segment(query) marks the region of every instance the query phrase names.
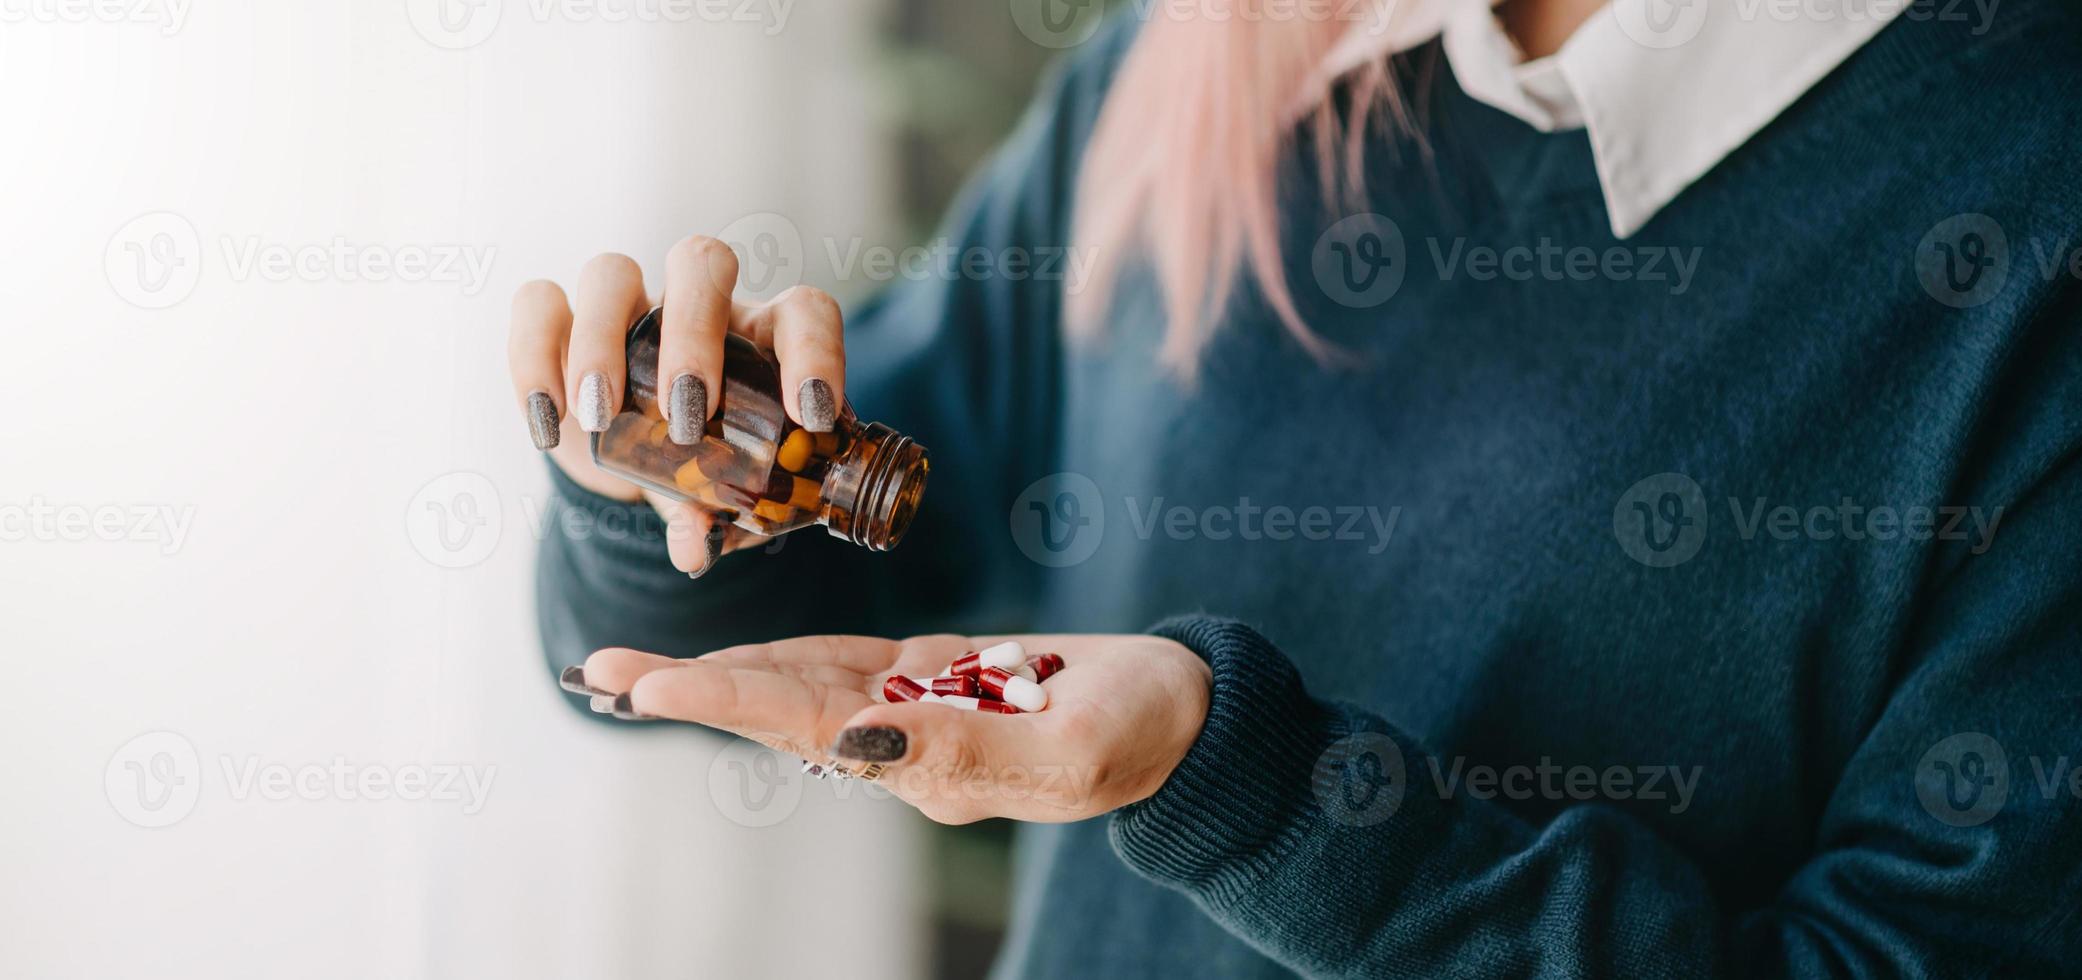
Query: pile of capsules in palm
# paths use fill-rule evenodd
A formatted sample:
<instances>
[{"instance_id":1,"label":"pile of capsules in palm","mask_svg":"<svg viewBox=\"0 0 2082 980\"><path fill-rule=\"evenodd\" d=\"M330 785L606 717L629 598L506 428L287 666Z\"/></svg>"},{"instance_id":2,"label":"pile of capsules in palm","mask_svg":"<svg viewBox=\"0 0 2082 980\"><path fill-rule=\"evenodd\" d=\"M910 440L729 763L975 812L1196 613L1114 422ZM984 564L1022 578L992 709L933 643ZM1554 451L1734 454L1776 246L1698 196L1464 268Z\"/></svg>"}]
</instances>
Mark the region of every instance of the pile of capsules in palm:
<instances>
[{"instance_id":1,"label":"pile of capsules in palm","mask_svg":"<svg viewBox=\"0 0 2082 980\"><path fill-rule=\"evenodd\" d=\"M1036 712L1046 709L1050 697L1042 683L1065 666L1061 656L1052 652L1031 657L1018 641L1008 641L958 656L939 676L921 680L894 674L884 682L883 695L889 703L914 701L943 704L957 709L1009 714Z\"/></svg>"}]
</instances>

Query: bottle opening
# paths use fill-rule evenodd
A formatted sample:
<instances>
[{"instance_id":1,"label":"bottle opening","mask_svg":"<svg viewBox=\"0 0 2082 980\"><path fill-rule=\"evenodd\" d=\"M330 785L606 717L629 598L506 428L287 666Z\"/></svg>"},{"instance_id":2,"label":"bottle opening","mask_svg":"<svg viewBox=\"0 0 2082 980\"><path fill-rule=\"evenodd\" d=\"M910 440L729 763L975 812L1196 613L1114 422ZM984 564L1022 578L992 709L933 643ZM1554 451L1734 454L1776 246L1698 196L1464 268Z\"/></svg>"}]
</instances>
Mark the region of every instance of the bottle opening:
<instances>
[{"instance_id":1,"label":"bottle opening","mask_svg":"<svg viewBox=\"0 0 2082 980\"><path fill-rule=\"evenodd\" d=\"M831 488L827 525L832 534L873 550L886 551L894 547L909 529L921 501L929 471L929 458L925 449L906 436L877 423L861 427L848 471Z\"/></svg>"}]
</instances>

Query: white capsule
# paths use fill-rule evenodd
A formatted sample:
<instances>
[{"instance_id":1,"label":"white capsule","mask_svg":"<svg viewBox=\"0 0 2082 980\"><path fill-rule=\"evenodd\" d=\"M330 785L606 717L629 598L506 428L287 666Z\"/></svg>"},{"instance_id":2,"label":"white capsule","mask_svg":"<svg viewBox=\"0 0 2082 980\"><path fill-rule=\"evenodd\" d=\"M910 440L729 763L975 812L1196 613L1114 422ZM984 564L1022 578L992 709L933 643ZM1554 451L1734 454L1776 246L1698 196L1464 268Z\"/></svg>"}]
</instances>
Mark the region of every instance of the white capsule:
<instances>
[{"instance_id":1,"label":"white capsule","mask_svg":"<svg viewBox=\"0 0 2082 980\"><path fill-rule=\"evenodd\" d=\"M1006 641L978 651L979 666L983 668L998 667L1013 672L1027 663L1028 657L1021 644L1016 641Z\"/></svg>"},{"instance_id":2,"label":"white capsule","mask_svg":"<svg viewBox=\"0 0 2082 980\"><path fill-rule=\"evenodd\" d=\"M1025 712L1039 712L1049 704L1047 690L1033 681L1000 668L986 668L978 677L979 682L985 690L999 697L1006 703Z\"/></svg>"},{"instance_id":3,"label":"white capsule","mask_svg":"<svg viewBox=\"0 0 2082 980\"><path fill-rule=\"evenodd\" d=\"M1038 676L1031 662L1023 665L1013 672L1017 676L1024 678L1029 681L1037 683L1040 682Z\"/></svg>"},{"instance_id":4,"label":"white capsule","mask_svg":"<svg viewBox=\"0 0 2082 980\"><path fill-rule=\"evenodd\" d=\"M958 695L927 695L938 700L938 702L957 709L973 711L978 709L979 699L974 697Z\"/></svg>"},{"instance_id":5,"label":"white capsule","mask_svg":"<svg viewBox=\"0 0 2082 980\"><path fill-rule=\"evenodd\" d=\"M922 703L940 703L944 700L943 696L931 692L927 692L919 697L917 700Z\"/></svg>"}]
</instances>

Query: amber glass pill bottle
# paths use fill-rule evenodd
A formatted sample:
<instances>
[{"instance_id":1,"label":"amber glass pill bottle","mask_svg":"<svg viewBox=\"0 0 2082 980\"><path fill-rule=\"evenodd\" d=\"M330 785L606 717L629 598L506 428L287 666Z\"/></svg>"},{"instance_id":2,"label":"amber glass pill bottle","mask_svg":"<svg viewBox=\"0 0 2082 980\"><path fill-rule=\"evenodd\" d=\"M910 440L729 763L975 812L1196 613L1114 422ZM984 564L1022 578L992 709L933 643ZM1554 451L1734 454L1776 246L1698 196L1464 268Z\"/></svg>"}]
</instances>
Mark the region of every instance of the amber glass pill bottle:
<instances>
[{"instance_id":1,"label":"amber glass pill bottle","mask_svg":"<svg viewBox=\"0 0 2082 980\"><path fill-rule=\"evenodd\" d=\"M661 311L654 309L632 326L627 343L627 394L621 411L605 431L591 436L592 457L603 470L669 497L705 507L745 530L772 537L812 525L823 525L835 536L878 551L892 549L906 532L922 498L929 467L927 451L911 439L883 425L858 421L850 404L843 405L833 432L811 433L788 419L783 406L778 366L771 353L736 335L727 337L720 406L699 443L687 447L671 441L659 402L658 358Z\"/></svg>"}]
</instances>

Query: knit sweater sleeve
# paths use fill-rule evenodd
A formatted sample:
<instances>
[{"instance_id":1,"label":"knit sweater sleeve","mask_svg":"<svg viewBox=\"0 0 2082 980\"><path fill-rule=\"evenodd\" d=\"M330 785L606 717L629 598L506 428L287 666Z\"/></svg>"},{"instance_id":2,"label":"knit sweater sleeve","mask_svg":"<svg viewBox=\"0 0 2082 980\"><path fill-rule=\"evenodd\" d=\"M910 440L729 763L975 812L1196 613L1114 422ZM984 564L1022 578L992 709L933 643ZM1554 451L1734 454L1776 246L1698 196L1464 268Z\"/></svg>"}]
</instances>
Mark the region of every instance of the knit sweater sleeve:
<instances>
[{"instance_id":1,"label":"knit sweater sleeve","mask_svg":"<svg viewBox=\"0 0 2082 980\"><path fill-rule=\"evenodd\" d=\"M2082 549L2082 463L2071 463L2012 510L2002 543L1953 575L1900 684L1827 794L1805 861L1767 903L1738 904L1716 893L1692 855L1620 809L1582 801L1538 823L1439 777L1455 767L1388 720L1311 694L1278 646L1242 624L1204 616L1169 621L1155 630L1186 645L1212 664L1215 688L1206 727L1180 768L1155 795L1111 817L1112 846L1137 873L1184 893L1228 930L1304 976L1935 976L2054 975L2071 970L2082 950L2082 759L2082 657L2082 570L2072 560Z\"/></svg>"}]
</instances>

